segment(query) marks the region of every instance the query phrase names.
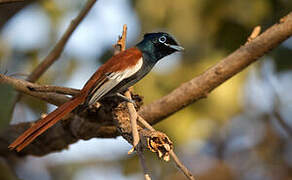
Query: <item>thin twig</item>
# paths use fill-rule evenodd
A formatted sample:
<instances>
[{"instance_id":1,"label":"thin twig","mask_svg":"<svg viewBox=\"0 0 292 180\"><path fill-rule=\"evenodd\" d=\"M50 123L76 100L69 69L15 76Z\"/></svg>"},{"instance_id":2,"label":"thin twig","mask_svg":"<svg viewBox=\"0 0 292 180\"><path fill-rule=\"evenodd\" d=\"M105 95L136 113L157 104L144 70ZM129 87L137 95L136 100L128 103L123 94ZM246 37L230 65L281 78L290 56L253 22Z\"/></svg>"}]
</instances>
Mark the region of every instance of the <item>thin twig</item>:
<instances>
[{"instance_id":1,"label":"thin twig","mask_svg":"<svg viewBox=\"0 0 292 180\"><path fill-rule=\"evenodd\" d=\"M139 134L137 128L137 114L134 106L132 103L128 102L127 105L129 111L131 123L132 130L133 142L133 146L134 148L138 145L139 141ZM120 51L124 51L126 48L127 29L127 25L124 25L123 28L122 36L120 36L116 45L115 46L116 48L114 49L120 49ZM129 99L131 99L131 94L129 90L125 93L125 96ZM119 51L115 51L116 54Z\"/></svg>"},{"instance_id":2,"label":"thin twig","mask_svg":"<svg viewBox=\"0 0 292 180\"><path fill-rule=\"evenodd\" d=\"M66 31L58 42L49 54L33 71L29 76L27 79L27 80L31 82L35 82L54 62L59 58L65 46L72 34L80 23L85 17L88 13L97 0L88 0L85 6L80 12L77 17L72 20L69 26Z\"/></svg>"},{"instance_id":3,"label":"thin twig","mask_svg":"<svg viewBox=\"0 0 292 180\"><path fill-rule=\"evenodd\" d=\"M133 150L136 149L139 159L141 166L143 170L145 180L151 180L151 179L148 168L147 168L145 159L141 148L138 147L139 141L140 140L139 135L137 128L137 113L133 104L129 102L127 102L127 107L129 111L130 117L131 125L133 140ZM114 46L115 50L114 54L116 54L120 52L120 51L124 51L126 48L127 29L127 25L125 24L123 27L122 37L121 35L118 40L116 45ZM130 90L132 88L129 88L129 90L125 92L125 96L129 99L131 99L131 95ZM130 149L129 153L131 151Z\"/></svg>"},{"instance_id":4,"label":"thin twig","mask_svg":"<svg viewBox=\"0 0 292 180\"><path fill-rule=\"evenodd\" d=\"M138 121L146 128L152 131L156 131L150 124L139 115L138 116Z\"/></svg>"},{"instance_id":5,"label":"thin twig","mask_svg":"<svg viewBox=\"0 0 292 180\"><path fill-rule=\"evenodd\" d=\"M138 131L137 126L137 113L134 106L131 102L127 102L127 106L129 111L131 124L132 129L133 143L133 147L136 148L140 140ZM129 99L131 99L131 94L129 89L127 92L126 90L125 96Z\"/></svg>"},{"instance_id":6,"label":"thin twig","mask_svg":"<svg viewBox=\"0 0 292 180\"><path fill-rule=\"evenodd\" d=\"M145 180L151 180L150 173L150 172L145 162L146 162L145 158L143 154L142 150L138 150L137 153L138 154L140 163L143 171L144 177Z\"/></svg>"},{"instance_id":7,"label":"thin twig","mask_svg":"<svg viewBox=\"0 0 292 180\"><path fill-rule=\"evenodd\" d=\"M16 77L18 76L27 77L29 76L29 74L23 73L11 73L13 74L9 74L9 76Z\"/></svg>"},{"instance_id":8,"label":"thin twig","mask_svg":"<svg viewBox=\"0 0 292 180\"><path fill-rule=\"evenodd\" d=\"M19 92L32 96L50 103L56 105L61 105L71 99L67 97L67 96L59 94L53 93L43 93L30 90L29 87L38 87L38 85L31 83L27 81L11 77L0 74L0 84L6 84L10 85L16 90Z\"/></svg>"},{"instance_id":9,"label":"thin twig","mask_svg":"<svg viewBox=\"0 0 292 180\"><path fill-rule=\"evenodd\" d=\"M131 125L133 140L133 151L135 148L139 157L140 163L143 170L145 180L151 180L150 174L149 173L149 169L147 168L145 159L141 148L139 148L139 143L140 139L137 126L137 121L138 115L133 104L131 102L127 102L127 106L129 111L130 117ZM131 97L130 88L129 90L125 92L125 96L130 99L131 99Z\"/></svg>"},{"instance_id":10,"label":"thin twig","mask_svg":"<svg viewBox=\"0 0 292 180\"><path fill-rule=\"evenodd\" d=\"M58 86L42 85L38 85L34 86L28 86L27 88L32 91L39 92L54 93L68 95L75 96L80 93L80 90L72 88L62 87Z\"/></svg>"},{"instance_id":11,"label":"thin twig","mask_svg":"<svg viewBox=\"0 0 292 180\"><path fill-rule=\"evenodd\" d=\"M170 155L178 168L184 173L187 178L191 180L195 180L194 176L192 174L184 164L183 166L183 164L180 160L176 155L173 150L170 150ZM143 126L151 131L156 131L149 123L140 116L138 114L138 120Z\"/></svg>"},{"instance_id":12,"label":"thin twig","mask_svg":"<svg viewBox=\"0 0 292 180\"><path fill-rule=\"evenodd\" d=\"M279 111L279 108L275 107L274 114L274 115L278 121L278 122L280 125L291 138L292 136L292 128L290 126L282 116Z\"/></svg>"},{"instance_id":13,"label":"thin twig","mask_svg":"<svg viewBox=\"0 0 292 180\"><path fill-rule=\"evenodd\" d=\"M194 176L193 176L189 170L184 166L180 160L176 155L172 149L170 152L170 154L171 156L178 168L184 173L187 178L191 180L195 180Z\"/></svg>"}]
</instances>

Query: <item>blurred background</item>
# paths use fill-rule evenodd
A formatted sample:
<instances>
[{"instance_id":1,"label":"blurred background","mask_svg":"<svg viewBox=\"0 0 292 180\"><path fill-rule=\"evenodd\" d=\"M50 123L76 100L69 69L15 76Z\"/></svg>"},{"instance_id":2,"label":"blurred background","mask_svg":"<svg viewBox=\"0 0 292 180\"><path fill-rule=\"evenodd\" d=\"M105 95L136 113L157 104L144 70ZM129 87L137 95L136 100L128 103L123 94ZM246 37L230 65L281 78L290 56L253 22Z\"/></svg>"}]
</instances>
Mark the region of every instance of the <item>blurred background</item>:
<instances>
[{"instance_id":1,"label":"blurred background","mask_svg":"<svg viewBox=\"0 0 292 180\"><path fill-rule=\"evenodd\" d=\"M112 47L121 33L123 24L128 24L128 48L138 42L146 32L167 31L174 35L186 50L183 54L175 54L160 61L153 71L135 86L135 91L144 97L145 105L167 94L182 83L193 78L244 44L253 28L258 25L266 29L292 10L292 0L163 0L99 0L72 36L59 60L46 72L38 82L76 88L81 88L98 67L112 55ZM199 180L234 180L292 180L292 61L292 39L290 38L277 48L219 87L205 99L199 101L154 126L169 135L175 145L175 150L180 158ZM27 157L20 161L11 171L0 157L0 165L1 179L48 180L76 180L117 179L126 180L143 179L137 156L128 156L127 152L131 147L124 139L93 139L86 141L80 141L72 145L66 150L39 158ZM0 16L0 55L1 73L14 74L29 74L32 70L49 52L63 33L70 22L78 13L84 5L86 1L52 0L50 1L31 1L11 18ZM44 112L50 111L56 107L25 95L12 111L12 104L15 94L10 87L0 85L0 130L13 123L36 120ZM147 152L147 163L150 168L153 179L186 179L172 163L166 163L158 160L155 154Z\"/></svg>"}]
</instances>

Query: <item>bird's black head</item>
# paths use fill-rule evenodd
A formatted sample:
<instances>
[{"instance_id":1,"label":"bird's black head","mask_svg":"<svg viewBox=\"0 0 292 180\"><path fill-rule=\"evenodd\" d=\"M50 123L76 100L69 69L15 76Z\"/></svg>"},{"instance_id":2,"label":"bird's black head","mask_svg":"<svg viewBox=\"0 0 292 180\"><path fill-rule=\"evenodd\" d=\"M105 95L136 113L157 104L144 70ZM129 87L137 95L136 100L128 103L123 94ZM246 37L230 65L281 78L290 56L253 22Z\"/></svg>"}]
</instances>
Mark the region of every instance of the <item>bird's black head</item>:
<instances>
[{"instance_id":1,"label":"bird's black head","mask_svg":"<svg viewBox=\"0 0 292 180\"><path fill-rule=\"evenodd\" d=\"M175 39L170 35L167 33L163 32L160 32L156 33L148 33L144 35L144 39L139 43L137 45L138 48L144 53L150 56L151 58L151 60L156 61L156 62L162 58L175 52L184 50L183 47L179 46Z\"/></svg>"}]
</instances>

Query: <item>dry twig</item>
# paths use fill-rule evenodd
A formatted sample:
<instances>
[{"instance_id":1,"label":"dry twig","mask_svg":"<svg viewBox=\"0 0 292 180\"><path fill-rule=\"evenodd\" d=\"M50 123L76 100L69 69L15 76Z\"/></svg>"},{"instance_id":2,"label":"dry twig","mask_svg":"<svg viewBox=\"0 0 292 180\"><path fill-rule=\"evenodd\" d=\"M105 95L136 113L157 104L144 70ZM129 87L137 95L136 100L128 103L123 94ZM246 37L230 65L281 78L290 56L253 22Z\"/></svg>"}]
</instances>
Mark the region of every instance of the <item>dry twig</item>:
<instances>
[{"instance_id":1,"label":"dry twig","mask_svg":"<svg viewBox=\"0 0 292 180\"><path fill-rule=\"evenodd\" d=\"M85 6L80 12L77 17L72 20L69 26L61 38L49 54L33 71L29 76L27 79L27 80L31 82L35 82L55 61L59 58L65 46L72 34L80 23L85 17L88 13L97 0L88 0Z\"/></svg>"},{"instance_id":2,"label":"dry twig","mask_svg":"<svg viewBox=\"0 0 292 180\"><path fill-rule=\"evenodd\" d=\"M133 104L129 102L127 102L127 106L129 111L131 124L132 133L133 141L133 149L136 149L141 165L144 175L145 180L151 180L151 179L148 168L147 168L144 156L141 148L138 147L139 139L139 135L137 127L137 113ZM117 43L115 46L115 54L116 54L120 51L124 51L126 48L127 29L127 26L126 23L123 27L123 30L121 38L120 36ZM130 88L127 92L126 90L125 96L129 99L131 99L131 97Z\"/></svg>"},{"instance_id":3,"label":"dry twig","mask_svg":"<svg viewBox=\"0 0 292 180\"><path fill-rule=\"evenodd\" d=\"M137 121L137 114L134 106L132 103L128 102L127 105L129 111L131 123L132 130L133 142L133 146L134 148L138 145L139 141L139 132L138 134L136 119ZM126 48L127 29L127 25L124 25L123 28L122 36L120 36L116 45L115 44L116 49L120 49L120 51L124 51ZM131 94L129 89L125 94L125 96L129 99L131 99ZM116 54L119 51L115 51Z\"/></svg>"},{"instance_id":4,"label":"dry twig","mask_svg":"<svg viewBox=\"0 0 292 180\"><path fill-rule=\"evenodd\" d=\"M129 111L130 117L131 125L133 140L133 151L135 148L139 157L140 163L143 170L145 180L151 180L151 179L150 175L149 170L146 165L146 162L144 157L142 148L139 147L139 143L140 139L138 131L137 124L138 115L133 104L129 102L127 102L127 106ZM131 92L130 88L127 92L126 90L125 96L130 99L131 99Z\"/></svg>"},{"instance_id":5,"label":"dry twig","mask_svg":"<svg viewBox=\"0 0 292 180\"><path fill-rule=\"evenodd\" d=\"M194 176L192 174L188 169L187 167L183 165L183 164L180 160L176 155L173 150L172 148L169 153L175 163L180 170L184 173L187 178L191 180L195 180ZM138 114L138 121L146 128L152 131L156 131L149 123L140 116Z\"/></svg>"},{"instance_id":6,"label":"dry twig","mask_svg":"<svg viewBox=\"0 0 292 180\"><path fill-rule=\"evenodd\" d=\"M4 83L10 85L16 90L19 92L32 96L58 106L61 105L71 99L63 95L69 95L73 96L77 95L80 91L81 90L76 89L57 86L41 85L34 83L29 82L24 80L15 78L13 77L0 74L0 83Z\"/></svg>"},{"instance_id":7,"label":"dry twig","mask_svg":"<svg viewBox=\"0 0 292 180\"><path fill-rule=\"evenodd\" d=\"M144 156L142 150L138 150L137 153L138 154L140 163L143 171L144 177L145 180L151 180L150 173L150 172L147 166L146 165L145 161L146 163L146 161Z\"/></svg>"},{"instance_id":8,"label":"dry twig","mask_svg":"<svg viewBox=\"0 0 292 180\"><path fill-rule=\"evenodd\" d=\"M54 93L68 95L75 96L80 93L80 90L72 88L62 87L58 86L42 85L35 85L35 84L32 86L27 86L28 89L32 91L38 92L42 92L42 93L46 92L47 93Z\"/></svg>"},{"instance_id":9,"label":"dry twig","mask_svg":"<svg viewBox=\"0 0 292 180\"><path fill-rule=\"evenodd\" d=\"M138 131L137 126L137 113L133 104L129 102L127 102L127 106L129 111L131 124L133 140L133 151L136 148L139 142L139 140L140 140ZM130 88L129 90L125 92L125 96L129 99L131 100L131 95ZM129 155L132 152L131 149Z\"/></svg>"},{"instance_id":10,"label":"dry twig","mask_svg":"<svg viewBox=\"0 0 292 180\"><path fill-rule=\"evenodd\" d=\"M288 123L285 121L288 121L284 119L280 112L278 107L275 107L274 112L273 112L276 119L280 125L288 135L291 139L292 137L292 129Z\"/></svg>"},{"instance_id":11,"label":"dry twig","mask_svg":"<svg viewBox=\"0 0 292 180\"><path fill-rule=\"evenodd\" d=\"M62 95L54 93L44 93L33 91L30 90L29 87L35 88L40 87L39 85L32 83L29 82L24 80L18 79L0 74L0 83L2 83L10 85L16 90L19 92L32 96L50 103L58 106L61 105L71 99L69 98L64 95Z\"/></svg>"}]
</instances>

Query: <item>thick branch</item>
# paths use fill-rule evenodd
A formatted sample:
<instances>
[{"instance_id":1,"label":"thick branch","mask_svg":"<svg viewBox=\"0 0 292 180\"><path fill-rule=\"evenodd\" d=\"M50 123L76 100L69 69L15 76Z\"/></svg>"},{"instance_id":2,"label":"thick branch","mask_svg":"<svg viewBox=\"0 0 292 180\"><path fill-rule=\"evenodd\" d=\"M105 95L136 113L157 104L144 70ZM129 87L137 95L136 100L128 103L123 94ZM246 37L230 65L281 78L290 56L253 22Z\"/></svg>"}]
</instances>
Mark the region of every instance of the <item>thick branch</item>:
<instances>
[{"instance_id":1,"label":"thick branch","mask_svg":"<svg viewBox=\"0 0 292 180\"><path fill-rule=\"evenodd\" d=\"M241 71L249 65L257 60L292 35L292 13L281 19L280 23L273 26L257 37L228 56L206 71L204 73L185 83L167 95L146 106L143 106L139 112L139 114L151 124L154 124L169 116L194 102L207 96L211 91L230 78Z\"/></svg>"},{"instance_id":2,"label":"thick branch","mask_svg":"<svg viewBox=\"0 0 292 180\"><path fill-rule=\"evenodd\" d=\"M68 148L68 145L75 143L80 139L87 140L93 138L113 138L119 135L115 126L106 120L112 118L110 113L106 113L110 110L105 107L99 111L101 112L87 114L83 117L77 116L72 114L63 121L58 123L36 139L35 141L22 151L18 153L16 151L12 151L7 148L9 144L28 128L31 126L31 123L22 123L15 125L11 125L6 129L0 133L0 156L6 157L12 155L20 157L28 155L43 156L50 153L63 150ZM93 120L96 116L104 118L103 120Z\"/></svg>"}]
</instances>

